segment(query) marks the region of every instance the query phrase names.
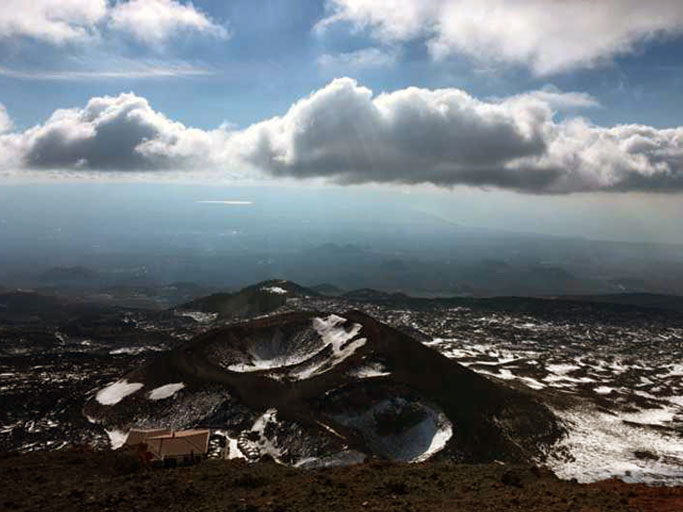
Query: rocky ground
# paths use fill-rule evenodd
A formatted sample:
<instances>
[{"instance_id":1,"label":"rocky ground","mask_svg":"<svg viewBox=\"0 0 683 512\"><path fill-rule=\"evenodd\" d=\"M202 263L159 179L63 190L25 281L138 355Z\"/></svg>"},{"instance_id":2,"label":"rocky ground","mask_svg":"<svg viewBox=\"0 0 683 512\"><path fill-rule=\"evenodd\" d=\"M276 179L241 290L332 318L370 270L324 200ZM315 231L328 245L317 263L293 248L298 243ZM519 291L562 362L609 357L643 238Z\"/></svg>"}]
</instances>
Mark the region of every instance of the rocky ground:
<instances>
[{"instance_id":1,"label":"rocky ground","mask_svg":"<svg viewBox=\"0 0 683 512\"><path fill-rule=\"evenodd\" d=\"M683 483L683 365L683 321L676 310L585 302L512 298L430 300L383 294L370 290L337 298L304 292L291 283L277 281L258 285L235 294L217 295L170 310L139 310L61 301L35 294L14 292L0 297L0 451L56 450L72 443L86 443L102 449L110 445L106 431L83 416L83 405L102 388L207 330L222 328L244 317L300 311L362 311L494 382L532 394L550 406L568 432L554 452L571 455L545 461L557 475L584 483L616 477L626 481L674 486ZM236 319L227 314L236 309Z\"/></svg>"},{"instance_id":2,"label":"rocky ground","mask_svg":"<svg viewBox=\"0 0 683 512\"><path fill-rule=\"evenodd\" d=\"M0 456L0 479L3 485L0 509L10 511L146 511L282 511L418 510L423 511L479 510L496 511L629 511L670 512L683 510L683 488L643 486L614 481L586 484L557 479L549 471L530 466L484 465L459 465L447 462L412 464L374 462L348 467L304 471L271 463L248 464L242 461L211 460L191 467L168 469L142 469L135 458L117 452L79 452L64 450L57 452L41 452Z\"/></svg>"}]
</instances>

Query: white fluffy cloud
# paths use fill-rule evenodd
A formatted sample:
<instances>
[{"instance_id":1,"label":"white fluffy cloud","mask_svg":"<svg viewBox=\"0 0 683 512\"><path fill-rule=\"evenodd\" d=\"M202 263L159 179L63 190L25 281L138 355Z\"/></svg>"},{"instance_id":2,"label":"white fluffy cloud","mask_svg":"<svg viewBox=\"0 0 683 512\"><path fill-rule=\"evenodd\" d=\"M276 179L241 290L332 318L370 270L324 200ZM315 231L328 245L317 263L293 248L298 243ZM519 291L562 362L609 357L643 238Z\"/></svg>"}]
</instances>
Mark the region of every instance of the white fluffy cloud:
<instances>
[{"instance_id":1,"label":"white fluffy cloud","mask_svg":"<svg viewBox=\"0 0 683 512\"><path fill-rule=\"evenodd\" d=\"M458 180L457 175L481 169L498 168L508 161L539 154L544 151L546 122L551 115L548 105L540 101L516 99L495 104L478 101L461 90L453 89L432 90L411 88L377 96L351 79L337 79L326 87L292 106L286 114L254 125L232 137L231 144L244 160L278 175L305 177L326 176L352 182L374 181L447 183Z\"/></svg>"},{"instance_id":2,"label":"white fluffy cloud","mask_svg":"<svg viewBox=\"0 0 683 512\"><path fill-rule=\"evenodd\" d=\"M7 37L26 36L55 43L61 43L71 40L82 38L91 33L99 22L104 19L107 11L107 0L3 0L0 4L0 37Z\"/></svg>"},{"instance_id":3,"label":"white fluffy cloud","mask_svg":"<svg viewBox=\"0 0 683 512\"><path fill-rule=\"evenodd\" d=\"M338 22L348 22L359 28L370 28L377 37L390 43L425 38L431 54L438 59L458 52L475 58L530 66L537 74L548 74L581 67L591 67L617 56L634 51L638 45L654 38L678 35L683 32L683 3L679 0L657 0L646 2L639 0L566 0L550 2L542 0L329 0L330 15L318 24L319 30Z\"/></svg>"},{"instance_id":4,"label":"white fluffy cloud","mask_svg":"<svg viewBox=\"0 0 683 512\"><path fill-rule=\"evenodd\" d=\"M256 171L279 177L301 178L320 177L341 183L430 183L442 186L463 185L496 187L534 193L565 193L585 191L683 191L683 128L661 129L639 125L597 126L580 117L557 121L553 113L557 108L595 106L591 96L548 89L505 98L485 101L474 98L462 90L409 88L377 95L348 78L340 78L292 105L284 115L258 122L242 130L230 130L224 127L209 131L187 127L153 110L145 99L132 94L91 99L85 107L56 111L46 122L25 131L0 135L0 154L5 168L66 170L131 171L185 170Z\"/></svg>"},{"instance_id":5,"label":"white fluffy cloud","mask_svg":"<svg viewBox=\"0 0 683 512\"><path fill-rule=\"evenodd\" d=\"M130 33L140 41L158 43L167 39L179 31L192 31L222 37L228 36L227 30L201 11L195 8L192 3L181 0L1 0L0 5L0 38L27 37L58 44L86 38L99 32L105 27Z\"/></svg>"},{"instance_id":6,"label":"white fluffy cloud","mask_svg":"<svg viewBox=\"0 0 683 512\"><path fill-rule=\"evenodd\" d=\"M222 130L206 131L189 128L153 110L145 98L130 93L112 97L99 97L91 99L84 108L63 109L55 111L46 122L19 133L11 133L0 136L0 148L9 161L28 169L86 170L109 171L145 171L195 168L204 165L212 165L210 158L222 144Z\"/></svg>"},{"instance_id":7,"label":"white fluffy cloud","mask_svg":"<svg viewBox=\"0 0 683 512\"><path fill-rule=\"evenodd\" d=\"M136 39L149 43L158 43L167 39L174 33L181 31L195 31L220 37L225 37L229 34L224 27L215 23L205 14L194 7L192 3L183 4L173 0L130 0L126 2L117 3L110 11L110 24L113 28L131 33Z\"/></svg>"}]
</instances>

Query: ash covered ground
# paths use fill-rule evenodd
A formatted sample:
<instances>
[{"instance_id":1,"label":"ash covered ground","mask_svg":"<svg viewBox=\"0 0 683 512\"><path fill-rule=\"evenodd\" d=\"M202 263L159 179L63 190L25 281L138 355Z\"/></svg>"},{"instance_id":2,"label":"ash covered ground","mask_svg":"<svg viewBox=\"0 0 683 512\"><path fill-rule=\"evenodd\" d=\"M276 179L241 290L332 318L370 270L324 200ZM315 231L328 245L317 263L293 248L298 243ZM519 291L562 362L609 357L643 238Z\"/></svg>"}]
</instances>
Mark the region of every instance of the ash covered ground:
<instances>
[{"instance_id":1,"label":"ash covered ground","mask_svg":"<svg viewBox=\"0 0 683 512\"><path fill-rule=\"evenodd\" d=\"M683 319L677 311L590 302L515 298L433 300L408 298L367 291L339 297L324 296L281 285L259 286L278 300L240 303L237 317L262 316L298 311L340 312L357 309L389 325L496 382L534 393L558 415L568 432L550 449L545 462L559 477L587 482L614 476L629 481L680 485L683 481ZM52 303L18 314L11 297L4 296L0 327L0 388L3 398L0 410L0 449L14 451L53 450L75 442L107 447L111 439L100 425L91 423L83 413L84 403L123 375L201 333L237 321L236 316L203 301L163 311L104 308L93 311L90 306Z\"/></svg>"}]
</instances>

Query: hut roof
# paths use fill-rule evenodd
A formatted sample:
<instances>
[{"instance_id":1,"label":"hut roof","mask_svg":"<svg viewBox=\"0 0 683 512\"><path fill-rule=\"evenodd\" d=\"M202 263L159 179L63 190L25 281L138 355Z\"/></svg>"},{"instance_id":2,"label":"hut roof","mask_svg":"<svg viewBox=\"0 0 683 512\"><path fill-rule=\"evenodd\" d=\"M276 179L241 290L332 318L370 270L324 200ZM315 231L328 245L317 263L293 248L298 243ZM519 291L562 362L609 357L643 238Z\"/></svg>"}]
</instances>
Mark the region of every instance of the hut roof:
<instances>
[{"instance_id":1,"label":"hut roof","mask_svg":"<svg viewBox=\"0 0 683 512\"><path fill-rule=\"evenodd\" d=\"M170 429L132 429L128 434L126 439L125 446L133 447L138 445L142 443L146 443L148 438L162 435L171 433Z\"/></svg>"},{"instance_id":2,"label":"hut roof","mask_svg":"<svg viewBox=\"0 0 683 512\"><path fill-rule=\"evenodd\" d=\"M183 456L192 454L197 455L204 455L208 452L209 434L209 430L187 430L167 433L147 438L146 442L148 446L149 451L158 458Z\"/></svg>"}]
</instances>

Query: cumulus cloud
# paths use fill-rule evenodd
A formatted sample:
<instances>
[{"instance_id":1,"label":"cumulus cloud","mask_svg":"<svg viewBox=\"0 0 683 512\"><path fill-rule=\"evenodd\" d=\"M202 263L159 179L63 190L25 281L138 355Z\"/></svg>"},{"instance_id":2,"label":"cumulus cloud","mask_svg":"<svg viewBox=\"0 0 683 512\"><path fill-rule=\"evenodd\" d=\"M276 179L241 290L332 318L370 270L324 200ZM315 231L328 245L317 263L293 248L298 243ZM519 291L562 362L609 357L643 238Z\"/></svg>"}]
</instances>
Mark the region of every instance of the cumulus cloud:
<instances>
[{"instance_id":1,"label":"cumulus cloud","mask_svg":"<svg viewBox=\"0 0 683 512\"><path fill-rule=\"evenodd\" d=\"M228 37L228 31L222 26L216 23L207 15L194 7L192 3L183 4L173 0L128 0L130 1L117 3L110 11L110 24L113 28L128 32L141 41L149 43L159 43L168 39L171 35L180 31L195 31L219 37Z\"/></svg>"},{"instance_id":2,"label":"cumulus cloud","mask_svg":"<svg viewBox=\"0 0 683 512\"><path fill-rule=\"evenodd\" d=\"M231 143L244 159L275 174L300 177L325 176L352 182L373 181L455 183L473 170L480 169L482 178L487 169L500 167L507 161L543 153L545 143L543 120L550 116L550 110L543 102L518 99L498 104L481 102L457 89L433 90L410 88L374 97L372 92L350 79L337 79L326 87L292 106L286 115L259 123L234 136Z\"/></svg>"},{"instance_id":3,"label":"cumulus cloud","mask_svg":"<svg viewBox=\"0 0 683 512\"><path fill-rule=\"evenodd\" d=\"M97 24L105 17L107 10L107 0L3 0L0 4L0 37L26 36L55 43L63 43L71 40L83 38L92 32Z\"/></svg>"},{"instance_id":4,"label":"cumulus cloud","mask_svg":"<svg viewBox=\"0 0 683 512\"><path fill-rule=\"evenodd\" d=\"M372 47L361 49L356 51L333 54L323 54L318 59L318 64L324 67L335 69L356 69L380 67L388 66L395 63L399 55L394 51Z\"/></svg>"},{"instance_id":5,"label":"cumulus cloud","mask_svg":"<svg viewBox=\"0 0 683 512\"><path fill-rule=\"evenodd\" d=\"M191 31L221 37L228 36L227 30L189 2L178 0L1 0L0 5L0 38L26 37L58 44L84 39L98 33L105 27L129 33L142 42L157 43L164 41L180 31Z\"/></svg>"},{"instance_id":6,"label":"cumulus cloud","mask_svg":"<svg viewBox=\"0 0 683 512\"><path fill-rule=\"evenodd\" d=\"M55 111L46 122L19 133L11 133L0 136L0 147L12 162L28 169L68 169L106 171L146 171L191 168L212 164L208 158L221 144L222 130L208 131L189 128L153 110L147 100L128 92L115 97L100 97L91 99L84 108L63 109Z\"/></svg>"},{"instance_id":7,"label":"cumulus cloud","mask_svg":"<svg viewBox=\"0 0 683 512\"><path fill-rule=\"evenodd\" d=\"M555 113L558 108L596 106L596 101L588 95L564 92L550 88L505 98L480 100L459 89L425 89L413 87L378 95L349 78L339 78L292 105L284 115L262 121L240 130L219 127L215 130L202 130L185 126L152 109L147 100L133 94L91 99L85 107L57 111L44 123L22 132L0 134L0 154L5 158L1 165L24 169L123 171L205 170L245 171L289 178L324 178L339 183L429 183L441 186L465 185L501 188L533 193L561 193L603 191L683 191L683 128L659 129L641 125L596 126L580 116L557 120Z\"/></svg>"},{"instance_id":8,"label":"cumulus cloud","mask_svg":"<svg viewBox=\"0 0 683 512\"><path fill-rule=\"evenodd\" d=\"M385 0L328 0L330 15L317 24L317 30L322 30L334 23L347 22L360 29L369 28L376 37L385 42L396 42L424 39L432 55L438 59L457 53L480 59L530 66L535 73L543 75L583 67L593 67L617 56L633 52L639 45L655 38L676 36L683 32L683 3L678 0L658 0L654 2L644 2L640 0L602 0L598 1L570 0L551 2L543 0Z\"/></svg>"}]
</instances>

